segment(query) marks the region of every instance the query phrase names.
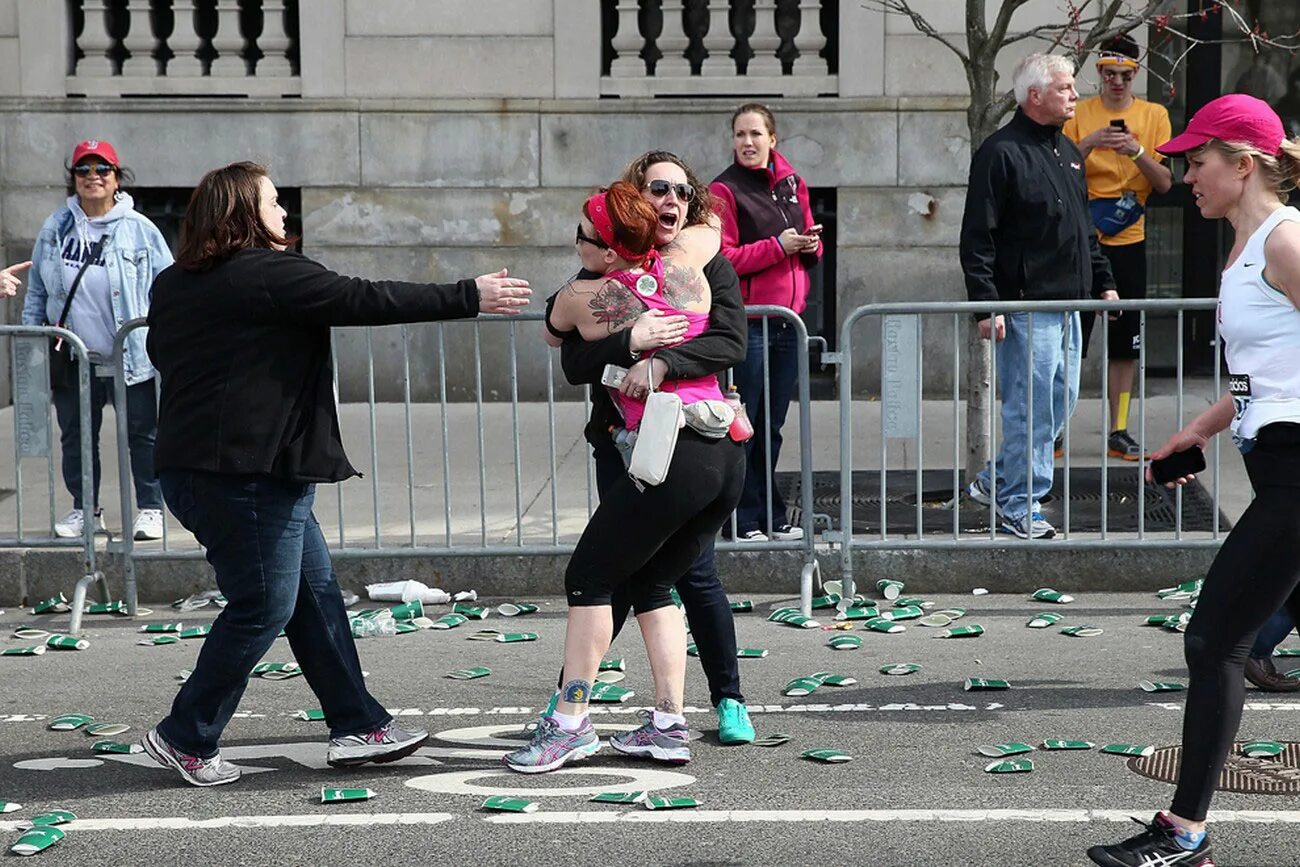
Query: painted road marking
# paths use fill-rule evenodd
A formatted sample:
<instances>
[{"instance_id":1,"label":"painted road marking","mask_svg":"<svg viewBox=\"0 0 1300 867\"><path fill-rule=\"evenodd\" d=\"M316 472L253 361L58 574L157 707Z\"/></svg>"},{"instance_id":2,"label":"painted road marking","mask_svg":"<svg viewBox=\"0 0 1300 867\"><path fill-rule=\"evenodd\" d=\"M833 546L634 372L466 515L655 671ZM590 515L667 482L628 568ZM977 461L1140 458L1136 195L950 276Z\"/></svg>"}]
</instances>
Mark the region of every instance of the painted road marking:
<instances>
[{"instance_id":1,"label":"painted road marking","mask_svg":"<svg viewBox=\"0 0 1300 867\"><path fill-rule=\"evenodd\" d=\"M520 787L508 785L473 785L468 781L477 779L518 780L527 778L507 770L478 770L433 774L406 780L405 786L432 793L459 795L503 795L526 797L588 796L605 792L630 791L654 791L693 784L697 778L686 774L655 769L620 769L582 768L553 771L547 774L548 778L579 776L584 777L596 776L617 778L620 782L607 785L588 785L568 787Z\"/></svg>"},{"instance_id":2,"label":"painted road marking","mask_svg":"<svg viewBox=\"0 0 1300 867\"><path fill-rule=\"evenodd\" d=\"M1129 810L1015 810L1009 809L787 810L725 811L711 810L655 812L643 811L567 812L474 816L487 824L555 824L680 822L685 823L794 822L887 823L937 822L965 823L997 822L1050 823L1130 823L1132 815L1144 815L1148 808ZM237 828L402 825L431 825L470 818L446 813L335 813L331 814L238 816L199 820L183 817L132 817L76 820L61 827L76 832L105 831L201 830ZM1300 811L1211 811L1208 818L1214 824L1226 823L1300 825ZM19 831L20 821L0 821L0 831Z\"/></svg>"}]
</instances>

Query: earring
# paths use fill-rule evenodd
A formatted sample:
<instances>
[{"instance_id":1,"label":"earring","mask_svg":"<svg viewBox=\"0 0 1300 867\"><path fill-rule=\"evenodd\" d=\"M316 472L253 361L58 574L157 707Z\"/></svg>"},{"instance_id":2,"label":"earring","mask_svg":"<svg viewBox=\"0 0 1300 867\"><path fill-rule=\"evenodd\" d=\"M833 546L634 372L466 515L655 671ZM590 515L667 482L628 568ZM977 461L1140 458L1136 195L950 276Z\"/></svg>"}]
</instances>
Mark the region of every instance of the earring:
<instances>
[{"instance_id":1,"label":"earring","mask_svg":"<svg viewBox=\"0 0 1300 867\"><path fill-rule=\"evenodd\" d=\"M121 202L125 196L125 192L119 189L114 192L113 196L114 202Z\"/></svg>"}]
</instances>

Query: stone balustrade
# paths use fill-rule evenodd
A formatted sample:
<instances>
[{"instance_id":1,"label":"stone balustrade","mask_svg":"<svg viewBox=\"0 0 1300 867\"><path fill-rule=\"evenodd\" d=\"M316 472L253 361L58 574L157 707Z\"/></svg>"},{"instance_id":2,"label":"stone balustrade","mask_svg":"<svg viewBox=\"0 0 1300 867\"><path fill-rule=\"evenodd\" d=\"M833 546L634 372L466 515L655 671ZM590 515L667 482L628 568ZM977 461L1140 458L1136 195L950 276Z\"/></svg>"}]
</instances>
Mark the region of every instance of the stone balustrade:
<instances>
[{"instance_id":1,"label":"stone balustrade","mask_svg":"<svg viewBox=\"0 0 1300 867\"><path fill-rule=\"evenodd\" d=\"M823 9L823 0L616 0L610 28L609 15L602 36L607 55L613 56L600 83L601 95L627 97L738 95L802 97L839 95L838 79L831 61L838 56L839 19L834 9Z\"/></svg>"},{"instance_id":2,"label":"stone balustrade","mask_svg":"<svg viewBox=\"0 0 1300 867\"><path fill-rule=\"evenodd\" d=\"M68 96L131 96L150 95L275 97L301 94L301 80L297 73L297 0L171 0L68 0L66 6L74 39L66 83Z\"/></svg>"}]
</instances>

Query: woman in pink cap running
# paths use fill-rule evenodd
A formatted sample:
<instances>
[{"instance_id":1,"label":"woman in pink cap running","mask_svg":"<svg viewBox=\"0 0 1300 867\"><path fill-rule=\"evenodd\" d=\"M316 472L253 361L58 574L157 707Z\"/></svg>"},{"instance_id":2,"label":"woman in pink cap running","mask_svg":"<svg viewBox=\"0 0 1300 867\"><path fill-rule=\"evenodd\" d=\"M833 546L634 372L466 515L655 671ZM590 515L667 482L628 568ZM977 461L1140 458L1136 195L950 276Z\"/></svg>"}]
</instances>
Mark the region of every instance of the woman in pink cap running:
<instances>
[{"instance_id":1,"label":"woman in pink cap running","mask_svg":"<svg viewBox=\"0 0 1300 867\"><path fill-rule=\"evenodd\" d=\"M1281 120L1265 102L1247 95L1235 94L1215 99L1195 114L1184 133L1157 149L1168 155L1185 155L1189 164L1184 178L1203 217L1228 219L1236 238L1222 275L1217 314L1229 373L1229 392L1151 454L1156 461L1187 449L1203 449L1211 436L1228 429L1242 456L1256 496L1222 546L1207 575L1184 640L1189 679L1177 789L1169 812L1158 812L1145 831L1118 844L1088 849L1089 858L1100 865L1210 865L1211 846L1206 831L1206 813L1240 722L1244 699L1243 668L1257 631L1281 606L1300 617L1300 366L1300 211L1284 205L1286 193L1300 183L1300 139L1287 141ZM1189 473L1168 484L1181 486L1195 477Z\"/></svg>"}]
</instances>

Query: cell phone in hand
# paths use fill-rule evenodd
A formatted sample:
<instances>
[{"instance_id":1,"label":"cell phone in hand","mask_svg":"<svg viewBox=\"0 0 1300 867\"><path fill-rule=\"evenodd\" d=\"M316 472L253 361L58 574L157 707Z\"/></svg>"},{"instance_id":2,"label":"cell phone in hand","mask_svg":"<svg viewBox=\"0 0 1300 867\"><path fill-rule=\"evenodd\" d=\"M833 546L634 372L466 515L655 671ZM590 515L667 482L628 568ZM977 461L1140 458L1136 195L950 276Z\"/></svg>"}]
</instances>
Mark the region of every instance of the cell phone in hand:
<instances>
[{"instance_id":1,"label":"cell phone in hand","mask_svg":"<svg viewBox=\"0 0 1300 867\"><path fill-rule=\"evenodd\" d=\"M1112 119L1109 123L1112 130L1123 132L1127 132L1126 123L1124 119Z\"/></svg>"},{"instance_id":2,"label":"cell phone in hand","mask_svg":"<svg viewBox=\"0 0 1300 867\"><path fill-rule=\"evenodd\" d=\"M805 229L805 234L810 235L819 235L823 230L822 224L814 224Z\"/></svg>"},{"instance_id":3,"label":"cell phone in hand","mask_svg":"<svg viewBox=\"0 0 1300 867\"><path fill-rule=\"evenodd\" d=\"M1158 484L1167 484L1187 475L1202 472L1206 467L1206 462L1203 451L1199 446L1193 446L1173 453L1164 458L1151 461L1151 471L1153 481Z\"/></svg>"},{"instance_id":4,"label":"cell phone in hand","mask_svg":"<svg viewBox=\"0 0 1300 867\"><path fill-rule=\"evenodd\" d=\"M616 389L620 387L628 372L628 369L614 364L607 364L604 369L601 380L602 384L610 388Z\"/></svg>"}]
</instances>

